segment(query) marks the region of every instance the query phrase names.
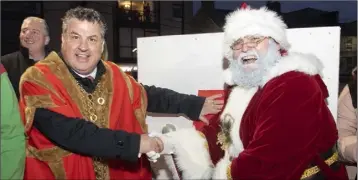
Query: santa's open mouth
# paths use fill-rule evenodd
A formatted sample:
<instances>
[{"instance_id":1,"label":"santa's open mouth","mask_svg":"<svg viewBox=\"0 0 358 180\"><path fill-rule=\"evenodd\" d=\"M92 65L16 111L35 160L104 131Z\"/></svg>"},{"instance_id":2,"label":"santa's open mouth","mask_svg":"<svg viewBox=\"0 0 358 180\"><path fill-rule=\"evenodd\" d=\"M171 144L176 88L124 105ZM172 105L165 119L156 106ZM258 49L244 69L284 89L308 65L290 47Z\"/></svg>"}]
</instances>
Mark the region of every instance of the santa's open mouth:
<instances>
[{"instance_id":1,"label":"santa's open mouth","mask_svg":"<svg viewBox=\"0 0 358 180\"><path fill-rule=\"evenodd\" d=\"M253 63L258 59L254 56L247 56L242 58L242 63L245 64L249 64Z\"/></svg>"}]
</instances>

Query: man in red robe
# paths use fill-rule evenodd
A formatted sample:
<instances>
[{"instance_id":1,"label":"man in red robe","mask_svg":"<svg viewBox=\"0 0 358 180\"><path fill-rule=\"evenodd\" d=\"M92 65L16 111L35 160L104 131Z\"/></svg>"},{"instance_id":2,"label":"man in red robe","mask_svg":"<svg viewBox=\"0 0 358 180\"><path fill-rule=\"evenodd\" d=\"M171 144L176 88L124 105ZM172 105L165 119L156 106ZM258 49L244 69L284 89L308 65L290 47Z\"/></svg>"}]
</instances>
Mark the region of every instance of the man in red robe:
<instances>
[{"instance_id":1,"label":"man in red robe","mask_svg":"<svg viewBox=\"0 0 358 180\"><path fill-rule=\"evenodd\" d=\"M321 76L323 67L319 59L311 54L289 52L290 45L286 36L287 26L276 13L265 8L253 9L247 7L236 10L227 16L224 28L224 56L229 62L229 67L225 71L226 83L232 86L224 109L220 116L220 121L216 122L214 118L210 126L188 129L182 129L159 136L166 138L165 143L175 144L175 161L183 179L236 179L240 180L251 179L293 180L304 179L348 179L343 165L338 162L336 143L338 136L334 119L326 103L326 99L329 94Z\"/></svg>"},{"instance_id":2,"label":"man in red robe","mask_svg":"<svg viewBox=\"0 0 358 180\"><path fill-rule=\"evenodd\" d=\"M132 78L120 70L119 66L110 62L100 60L103 49L105 32L105 24L100 14L92 9L82 8L77 8L67 11L63 21L61 54L52 52L43 60L26 70L20 81L20 107L25 126L27 139L26 156L26 163L24 179L152 179L150 164L146 156L138 158L138 154L152 152L161 152L163 148L159 139L148 137L145 116L147 109L147 98L144 88ZM96 137L105 137L95 141ZM84 131L83 126L87 127Z\"/></svg>"}]
</instances>

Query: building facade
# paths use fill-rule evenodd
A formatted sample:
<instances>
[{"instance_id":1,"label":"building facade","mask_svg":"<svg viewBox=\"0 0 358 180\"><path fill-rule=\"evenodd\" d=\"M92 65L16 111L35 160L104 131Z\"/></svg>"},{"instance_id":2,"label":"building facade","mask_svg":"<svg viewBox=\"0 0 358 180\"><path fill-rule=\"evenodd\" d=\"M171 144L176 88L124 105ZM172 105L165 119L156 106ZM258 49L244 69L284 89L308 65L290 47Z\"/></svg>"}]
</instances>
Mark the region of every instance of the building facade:
<instances>
[{"instance_id":1,"label":"building facade","mask_svg":"<svg viewBox=\"0 0 358 180\"><path fill-rule=\"evenodd\" d=\"M193 5L191 1L72 1L42 1L38 2L2 1L2 19L3 27L7 27L2 29L2 55L16 51L19 47L19 40L18 38L22 21L28 16L35 16L44 18L47 22L50 29L50 38L49 49L59 51L61 44L61 19L68 9L79 6L87 7L95 9L103 15L107 24L107 28L106 41L108 49L108 59L124 66L135 66L137 62L137 53L133 51L137 45L137 38L142 37L170 35L184 34L189 32L187 26L193 15ZM127 69L134 69L132 68L124 68Z\"/></svg>"},{"instance_id":2,"label":"building facade","mask_svg":"<svg viewBox=\"0 0 358 180\"><path fill-rule=\"evenodd\" d=\"M118 47L118 49L114 49L114 57L118 60L117 63L121 63L137 64L137 53L134 51L137 46L137 38L142 37L158 36L183 34L187 33L187 29L185 27L188 19L191 19L193 15L192 10L192 2L186 1L176 2L178 1L120 1L116 10L117 16L114 16L116 23L114 27L114 33L118 32L113 39L118 39L118 42L114 42L114 47Z\"/></svg>"}]
</instances>

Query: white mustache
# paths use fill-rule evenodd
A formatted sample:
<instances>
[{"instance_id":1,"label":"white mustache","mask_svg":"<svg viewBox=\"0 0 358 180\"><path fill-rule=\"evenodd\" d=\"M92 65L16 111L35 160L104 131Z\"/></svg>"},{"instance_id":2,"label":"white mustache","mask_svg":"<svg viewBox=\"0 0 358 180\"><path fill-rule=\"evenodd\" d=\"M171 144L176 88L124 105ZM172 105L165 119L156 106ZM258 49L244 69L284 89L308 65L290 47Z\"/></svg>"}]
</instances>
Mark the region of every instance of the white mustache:
<instances>
[{"instance_id":1,"label":"white mustache","mask_svg":"<svg viewBox=\"0 0 358 180\"><path fill-rule=\"evenodd\" d=\"M258 53L254 50L251 50L243 53L239 53L241 54L236 58L236 60L240 60L241 63L243 59L244 58L250 56L255 58L258 59L259 59L259 57Z\"/></svg>"}]
</instances>

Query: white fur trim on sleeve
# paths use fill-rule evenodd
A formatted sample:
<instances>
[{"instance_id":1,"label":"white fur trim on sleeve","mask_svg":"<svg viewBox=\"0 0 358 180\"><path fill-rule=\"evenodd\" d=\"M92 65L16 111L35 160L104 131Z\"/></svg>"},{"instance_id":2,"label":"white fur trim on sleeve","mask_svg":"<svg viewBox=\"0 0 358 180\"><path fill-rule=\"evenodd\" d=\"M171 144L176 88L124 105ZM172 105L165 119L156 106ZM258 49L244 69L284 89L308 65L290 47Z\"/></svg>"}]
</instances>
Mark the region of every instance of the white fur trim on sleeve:
<instances>
[{"instance_id":1,"label":"white fur trim on sleeve","mask_svg":"<svg viewBox=\"0 0 358 180\"><path fill-rule=\"evenodd\" d=\"M229 179L228 174L228 169L230 165L231 167L231 161L229 159L229 155L225 155L224 158L221 159L217 164L214 171L212 179ZM232 173L230 172L229 172L230 174Z\"/></svg>"},{"instance_id":2,"label":"white fur trim on sleeve","mask_svg":"<svg viewBox=\"0 0 358 180\"><path fill-rule=\"evenodd\" d=\"M178 168L182 173L182 179L210 179L212 174L213 166L209 152L207 148L207 142L205 137L201 136L199 132L194 128L188 128L182 129L166 134L171 137L175 143L175 150L174 154L176 158L175 159Z\"/></svg>"}]
</instances>

